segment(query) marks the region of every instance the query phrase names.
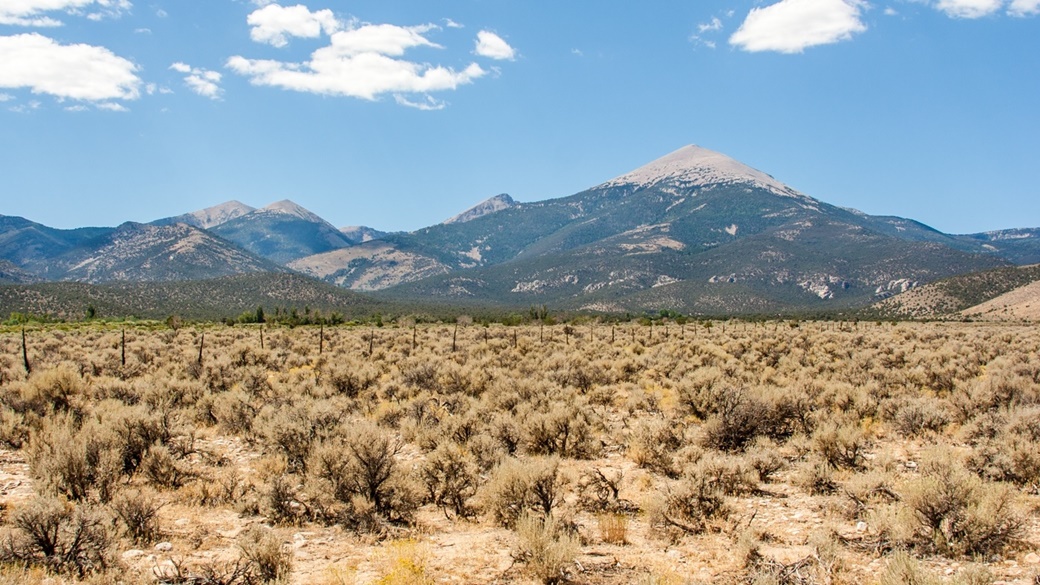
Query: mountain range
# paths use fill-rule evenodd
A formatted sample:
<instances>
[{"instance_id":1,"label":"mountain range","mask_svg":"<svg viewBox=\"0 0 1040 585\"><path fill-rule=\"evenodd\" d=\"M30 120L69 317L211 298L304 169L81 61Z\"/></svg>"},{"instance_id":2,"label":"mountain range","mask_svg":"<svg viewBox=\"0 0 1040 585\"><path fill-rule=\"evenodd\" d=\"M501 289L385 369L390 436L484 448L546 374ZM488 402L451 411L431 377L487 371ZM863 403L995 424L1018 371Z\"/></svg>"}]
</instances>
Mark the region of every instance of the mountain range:
<instances>
[{"instance_id":1,"label":"mountain range","mask_svg":"<svg viewBox=\"0 0 1040 585\"><path fill-rule=\"evenodd\" d=\"M871 215L834 206L798 192L769 175L711 150L689 145L644 166L569 197L518 203L506 194L495 196L441 223L409 233L389 233L358 225L340 229L289 200L257 208L235 201L146 224L127 223L114 228L53 229L18 217L0 216L0 283L67 281L93 283L201 280L238 274L294 272L393 301L511 307L545 304L563 309L619 312L669 309L691 314L772 313L840 310L863 307L903 291L954 275L1040 262L1040 229L1016 229L965 235L946 234L909 219Z\"/></svg>"}]
</instances>

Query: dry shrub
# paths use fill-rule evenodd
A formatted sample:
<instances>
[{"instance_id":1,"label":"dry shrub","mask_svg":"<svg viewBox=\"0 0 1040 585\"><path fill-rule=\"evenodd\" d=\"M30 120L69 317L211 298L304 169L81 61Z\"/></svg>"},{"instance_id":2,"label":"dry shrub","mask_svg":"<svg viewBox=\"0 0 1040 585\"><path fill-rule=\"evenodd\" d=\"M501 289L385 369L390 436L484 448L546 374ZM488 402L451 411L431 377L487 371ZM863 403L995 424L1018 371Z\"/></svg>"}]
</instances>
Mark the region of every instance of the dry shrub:
<instances>
[{"instance_id":1,"label":"dry shrub","mask_svg":"<svg viewBox=\"0 0 1040 585\"><path fill-rule=\"evenodd\" d=\"M86 384L80 375L71 364L62 364L55 368L35 373L30 377L28 385L23 387L22 403L25 411L33 411L42 417L49 412L65 412L79 406L82 396L86 390Z\"/></svg>"},{"instance_id":2,"label":"dry shrub","mask_svg":"<svg viewBox=\"0 0 1040 585\"><path fill-rule=\"evenodd\" d=\"M379 378L379 370L369 363L358 364L354 363L338 363L334 362L329 364L323 372L320 381L330 386L336 393L353 399L373 387Z\"/></svg>"},{"instance_id":3,"label":"dry shrub","mask_svg":"<svg viewBox=\"0 0 1040 585\"><path fill-rule=\"evenodd\" d=\"M645 468L670 477L679 475L674 463L675 452L682 446L682 438L677 421L653 419L641 421L636 424L631 436L628 447L628 456L641 467Z\"/></svg>"},{"instance_id":4,"label":"dry shrub","mask_svg":"<svg viewBox=\"0 0 1040 585\"><path fill-rule=\"evenodd\" d=\"M456 517L468 517L473 513L468 503L469 499L476 494L478 482L478 469L473 457L454 442L445 441L429 454L420 471L420 478L426 490L427 500L439 507L448 516L449 512L454 513Z\"/></svg>"},{"instance_id":5,"label":"dry shrub","mask_svg":"<svg viewBox=\"0 0 1040 585\"><path fill-rule=\"evenodd\" d=\"M566 581L566 570L573 562L579 551L579 544L576 538L567 532L551 515L547 516L526 513L517 519L515 529L518 541L514 554L514 558L524 563L528 572L541 583L550 584L560 583Z\"/></svg>"},{"instance_id":6,"label":"dry shrub","mask_svg":"<svg viewBox=\"0 0 1040 585\"><path fill-rule=\"evenodd\" d=\"M926 433L940 433L949 423L951 418L942 401L925 396L917 396L891 400L883 405L881 409L883 415L889 419L896 431L905 437L913 438Z\"/></svg>"},{"instance_id":7,"label":"dry shrub","mask_svg":"<svg viewBox=\"0 0 1040 585\"><path fill-rule=\"evenodd\" d=\"M112 520L90 505L76 505L51 497L37 497L14 512L11 522L15 532L4 545L3 555L7 560L46 567L53 571L65 573L74 573L81 577L88 574L105 572L113 563L110 549L114 539L109 529Z\"/></svg>"},{"instance_id":8,"label":"dry shrub","mask_svg":"<svg viewBox=\"0 0 1040 585\"><path fill-rule=\"evenodd\" d=\"M746 452L745 459L750 466L757 472L759 482L769 483L775 474L787 467L787 462L778 451L779 447L770 439L760 436Z\"/></svg>"},{"instance_id":9,"label":"dry shrub","mask_svg":"<svg viewBox=\"0 0 1040 585\"><path fill-rule=\"evenodd\" d=\"M548 458L529 458L525 459L507 458L494 470L489 481L482 490L482 500L484 509L490 514L495 522L505 527L513 527L521 516L528 511L534 511L547 516L562 501L564 481L559 472L559 460L553 456Z\"/></svg>"},{"instance_id":10,"label":"dry shrub","mask_svg":"<svg viewBox=\"0 0 1040 585\"><path fill-rule=\"evenodd\" d=\"M785 440L799 429L806 430L812 427L811 411L813 406L803 394L781 391L766 387L751 389L742 387L736 388L723 385L717 385L706 390L693 410L699 417L707 419L703 428L702 444L707 447L725 451L742 451L759 436L764 436L777 440Z\"/></svg>"},{"instance_id":11,"label":"dry shrub","mask_svg":"<svg viewBox=\"0 0 1040 585\"><path fill-rule=\"evenodd\" d=\"M178 489L196 477L195 473L187 462L180 460L165 445L154 445L147 453L143 459L140 468L142 474L153 487L164 489Z\"/></svg>"},{"instance_id":12,"label":"dry shrub","mask_svg":"<svg viewBox=\"0 0 1040 585\"><path fill-rule=\"evenodd\" d=\"M827 495L835 492L839 486L834 479L834 468L825 460L817 456L802 462L797 469L794 478L794 483L812 495Z\"/></svg>"},{"instance_id":13,"label":"dry shrub","mask_svg":"<svg viewBox=\"0 0 1040 585\"><path fill-rule=\"evenodd\" d=\"M976 418L964 433L974 446L973 451L967 462L968 467L985 479L1007 481L1026 486L1040 484L1040 407L1030 406L986 413Z\"/></svg>"},{"instance_id":14,"label":"dry shrub","mask_svg":"<svg viewBox=\"0 0 1040 585\"><path fill-rule=\"evenodd\" d=\"M147 545L159 539L162 533L159 524L158 512L163 506L153 494L138 490L125 490L116 496L111 505L112 510L124 528L128 537L136 544Z\"/></svg>"},{"instance_id":15,"label":"dry shrub","mask_svg":"<svg viewBox=\"0 0 1040 585\"><path fill-rule=\"evenodd\" d=\"M96 500L107 502L112 496L122 468L121 457L112 434L94 421L89 421L80 426L71 417L63 415L44 418L41 428L31 434L27 454L30 469L40 492L60 495L72 500Z\"/></svg>"},{"instance_id":16,"label":"dry shrub","mask_svg":"<svg viewBox=\"0 0 1040 585\"><path fill-rule=\"evenodd\" d=\"M274 531L264 526L255 525L240 536L238 543L242 559L248 564L255 583L264 583L287 582L292 571L293 560L291 548L287 547Z\"/></svg>"},{"instance_id":17,"label":"dry shrub","mask_svg":"<svg viewBox=\"0 0 1040 585\"><path fill-rule=\"evenodd\" d=\"M308 494L316 504L329 503L320 506L326 519L357 525L357 520L367 518L369 510L391 522L408 522L418 504L419 496L410 479L397 463L396 457L402 446L397 438L366 420L345 426L343 438L315 446L308 464Z\"/></svg>"},{"instance_id":18,"label":"dry shrub","mask_svg":"<svg viewBox=\"0 0 1040 585\"><path fill-rule=\"evenodd\" d=\"M667 529L674 528L686 533L700 533L706 530L713 521L726 518L729 513L722 490L708 476L692 473L669 485L659 499L651 503L650 516L651 524Z\"/></svg>"},{"instance_id":19,"label":"dry shrub","mask_svg":"<svg viewBox=\"0 0 1040 585\"><path fill-rule=\"evenodd\" d=\"M813 446L817 453L833 467L838 468L858 469L862 466L864 453L866 446L866 433L858 426L852 423L843 423L835 421L821 423L812 436Z\"/></svg>"},{"instance_id":20,"label":"dry shrub","mask_svg":"<svg viewBox=\"0 0 1040 585\"><path fill-rule=\"evenodd\" d=\"M26 424L24 415L13 410L7 406L0 406L0 444L5 445L10 448L15 449L20 449L27 442L30 432L28 425Z\"/></svg>"},{"instance_id":21,"label":"dry shrub","mask_svg":"<svg viewBox=\"0 0 1040 585\"><path fill-rule=\"evenodd\" d=\"M1003 551L1021 532L1023 519L1017 507L1015 490L1007 485L985 482L961 466L948 451L940 450L929 454L929 460L922 464L920 477L908 482L901 492L902 501L879 509L873 520L882 539L892 545L909 547L950 557L972 556L991 557Z\"/></svg>"},{"instance_id":22,"label":"dry shrub","mask_svg":"<svg viewBox=\"0 0 1040 585\"><path fill-rule=\"evenodd\" d=\"M253 422L259 411L249 394L238 389L215 395L209 408L210 416L227 432L234 435L246 435L252 430Z\"/></svg>"},{"instance_id":23,"label":"dry shrub","mask_svg":"<svg viewBox=\"0 0 1040 585\"><path fill-rule=\"evenodd\" d=\"M579 506L585 510L597 512L632 512L637 509L630 501L621 499L619 495L624 474L621 470L608 474L598 468L594 468L580 476L577 484L578 500Z\"/></svg>"},{"instance_id":24,"label":"dry shrub","mask_svg":"<svg viewBox=\"0 0 1040 585\"><path fill-rule=\"evenodd\" d=\"M553 402L543 411L533 411L522 416L522 427L527 453L537 455L555 455L574 458L589 458L598 452L600 446L594 434L594 428L590 417L591 409L584 400L572 395Z\"/></svg>"}]
</instances>

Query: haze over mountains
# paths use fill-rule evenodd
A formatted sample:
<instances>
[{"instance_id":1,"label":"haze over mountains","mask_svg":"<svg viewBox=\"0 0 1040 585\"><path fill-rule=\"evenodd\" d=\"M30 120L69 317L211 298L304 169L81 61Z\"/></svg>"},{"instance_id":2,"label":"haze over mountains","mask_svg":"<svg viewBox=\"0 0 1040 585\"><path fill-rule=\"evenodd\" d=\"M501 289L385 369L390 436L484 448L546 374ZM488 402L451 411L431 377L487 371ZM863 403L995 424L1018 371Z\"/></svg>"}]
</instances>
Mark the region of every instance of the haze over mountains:
<instances>
[{"instance_id":1,"label":"haze over mountains","mask_svg":"<svg viewBox=\"0 0 1040 585\"><path fill-rule=\"evenodd\" d=\"M714 151L689 145L633 171L572 196L527 203L500 194L441 223L409 233L386 233L367 227L338 228L289 200L258 208L234 201L145 225L128 223L115 228L57 230L20 218L0 216L0 282L71 281L98 283L193 280L256 272L296 271L340 286L397 300L511 306L546 304L561 308L610 311L675 310L691 313L768 313L863 306L927 282L962 273L1040 262L1040 229L1014 229L971 235L947 235L910 219L874 216L830 205L794 190L770 176Z\"/></svg>"}]
</instances>

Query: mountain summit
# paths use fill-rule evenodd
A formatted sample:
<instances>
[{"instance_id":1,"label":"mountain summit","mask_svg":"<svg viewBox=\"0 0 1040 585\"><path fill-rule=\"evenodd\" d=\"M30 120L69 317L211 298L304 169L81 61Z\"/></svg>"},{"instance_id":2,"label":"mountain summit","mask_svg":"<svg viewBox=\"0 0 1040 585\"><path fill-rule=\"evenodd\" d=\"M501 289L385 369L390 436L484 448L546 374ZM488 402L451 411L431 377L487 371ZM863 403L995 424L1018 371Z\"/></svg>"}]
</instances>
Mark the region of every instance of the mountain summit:
<instances>
[{"instance_id":1,"label":"mountain summit","mask_svg":"<svg viewBox=\"0 0 1040 585\"><path fill-rule=\"evenodd\" d=\"M354 243L333 226L316 214L289 200L282 200L240 216L213 228L214 233L241 246L246 249L263 257L283 264L299 258L350 246Z\"/></svg>"},{"instance_id":2,"label":"mountain summit","mask_svg":"<svg viewBox=\"0 0 1040 585\"><path fill-rule=\"evenodd\" d=\"M442 222L444 224L464 223L508 208L514 207L517 203L507 194L501 194L490 198Z\"/></svg>"},{"instance_id":3,"label":"mountain summit","mask_svg":"<svg viewBox=\"0 0 1040 585\"><path fill-rule=\"evenodd\" d=\"M647 188L660 185L668 185L683 189L730 183L745 183L769 190L782 195L801 195L771 176L720 153L694 145L688 145L601 185L600 188L632 186L639 188Z\"/></svg>"},{"instance_id":4,"label":"mountain summit","mask_svg":"<svg viewBox=\"0 0 1040 585\"><path fill-rule=\"evenodd\" d=\"M323 218L290 200L286 199L285 200L277 201L255 211L259 214L272 213L281 214L291 216L309 222L319 224L326 224L332 227Z\"/></svg>"}]
</instances>

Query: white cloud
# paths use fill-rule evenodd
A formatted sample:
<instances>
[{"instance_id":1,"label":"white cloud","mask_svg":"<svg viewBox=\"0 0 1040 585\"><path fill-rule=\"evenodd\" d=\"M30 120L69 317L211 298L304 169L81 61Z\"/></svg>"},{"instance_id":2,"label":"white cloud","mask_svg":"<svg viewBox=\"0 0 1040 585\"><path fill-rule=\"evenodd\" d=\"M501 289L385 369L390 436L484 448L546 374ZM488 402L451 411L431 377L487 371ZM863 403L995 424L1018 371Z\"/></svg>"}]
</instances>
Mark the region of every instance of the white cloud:
<instances>
[{"instance_id":1,"label":"white cloud","mask_svg":"<svg viewBox=\"0 0 1040 585\"><path fill-rule=\"evenodd\" d=\"M1012 0L1007 13L1016 17L1025 17L1040 14L1040 0Z\"/></svg>"},{"instance_id":2,"label":"white cloud","mask_svg":"<svg viewBox=\"0 0 1040 585\"><path fill-rule=\"evenodd\" d=\"M118 17L132 7L130 0L3 0L0 4L0 24L7 25L41 27L53 27L62 25L61 21L49 16L44 13L61 11L69 14L85 16L91 20L100 20L107 17Z\"/></svg>"},{"instance_id":3,"label":"white cloud","mask_svg":"<svg viewBox=\"0 0 1040 585\"><path fill-rule=\"evenodd\" d=\"M477 55L498 60L513 60L515 57L515 49L509 45L506 41L496 34L489 31L483 30L478 32L475 51Z\"/></svg>"},{"instance_id":4,"label":"white cloud","mask_svg":"<svg viewBox=\"0 0 1040 585\"><path fill-rule=\"evenodd\" d=\"M752 9L741 26L729 39L729 43L749 52L774 51L785 53L798 53L809 47L833 43L850 39L853 34L865 31L867 27L860 19L861 12L865 4L862 0L782 0L767 7Z\"/></svg>"},{"instance_id":5,"label":"white cloud","mask_svg":"<svg viewBox=\"0 0 1040 585\"><path fill-rule=\"evenodd\" d=\"M975 19L990 15L998 11L1004 3L1004 0L939 0L936 5L937 9L952 17L958 18Z\"/></svg>"},{"instance_id":6,"label":"white cloud","mask_svg":"<svg viewBox=\"0 0 1040 585\"><path fill-rule=\"evenodd\" d=\"M465 28L463 25L449 18L442 19L443 20L447 28L451 28L460 29Z\"/></svg>"},{"instance_id":7,"label":"white cloud","mask_svg":"<svg viewBox=\"0 0 1040 585\"><path fill-rule=\"evenodd\" d=\"M252 84L325 95L346 96L372 100L386 94L418 94L455 89L486 75L486 71L474 62L460 72L447 67L409 61L401 58L407 50L417 47L440 47L422 35L436 28L430 25L415 27L402 27L388 24L376 25L367 24L360 27L333 33L330 38L330 44L313 52L309 61L301 63L251 59L236 55L228 59L226 66L234 72L249 77Z\"/></svg>"},{"instance_id":8,"label":"white cloud","mask_svg":"<svg viewBox=\"0 0 1040 585\"><path fill-rule=\"evenodd\" d=\"M49 94L55 97L97 102L115 99L132 100L140 97L141 79L136 76L137 66L103 47L82 44L62 45L49 38L36 33L0 37L0 88L26 88L37 94Z\"/></svg>"},{"instance_id":9,"label":"white cloud","mask_svg":"<svg viewBox=\"0 0 1040 585\"><path fill-rule=\"evenodd\" d=\"M194 92L199 95L215 100L221 99L223 91L219 84L222 79L222 75L218 72L199 68L195 68L182 62L174 62L169 68L179 73L185 74L184 81L187 86Z\"/></svg>"},{"instance_id":10,"label":"white cloud","mask_svg":"<svg viewBox=\"0 0 1040 585\"><path fill-rule=\"evenodd\" d=\"M251 27L250 36L254 41L269 44L276 47L285 47L288 43L288 37L309 38L318 38L322 33L331 34L341 28L341 24L332 11L327 9L311 12L304 4L285 7L277 4L270 3L248 15L247 22Z\"/></svg>"},{"instance_id":11,"label":"white cloud","mask_svg":"<svg viewBox=\"0 0 1040 585\"><path fill-rule=\"evenodd\" d=\"M14 100L14 96L4 93L0 93L0 103L10 101Z\"/></svg>"},{"instance_id":12,"label":"white cloud","mask_svg":"<svg viewBox=\"0 0 1040 585\"><path fill-rule=\"evenodd\" d=\"M883 12L884 15L889 16L896 16L900 13L897 10L891 7L886 7Z\"/></svg>"}]
</instances>

